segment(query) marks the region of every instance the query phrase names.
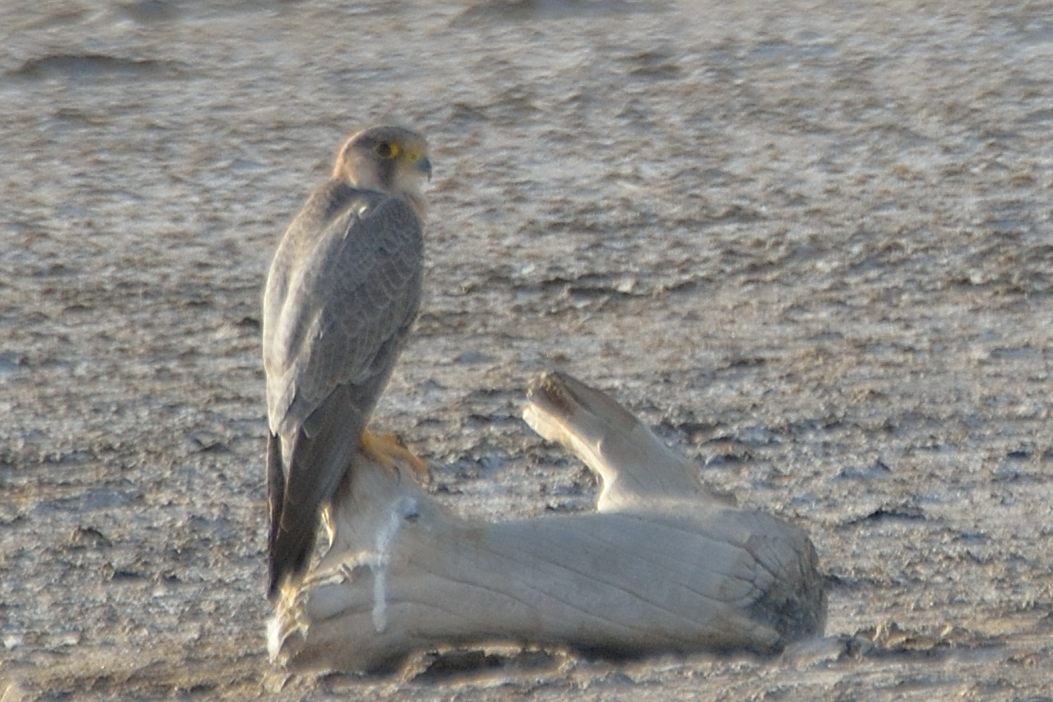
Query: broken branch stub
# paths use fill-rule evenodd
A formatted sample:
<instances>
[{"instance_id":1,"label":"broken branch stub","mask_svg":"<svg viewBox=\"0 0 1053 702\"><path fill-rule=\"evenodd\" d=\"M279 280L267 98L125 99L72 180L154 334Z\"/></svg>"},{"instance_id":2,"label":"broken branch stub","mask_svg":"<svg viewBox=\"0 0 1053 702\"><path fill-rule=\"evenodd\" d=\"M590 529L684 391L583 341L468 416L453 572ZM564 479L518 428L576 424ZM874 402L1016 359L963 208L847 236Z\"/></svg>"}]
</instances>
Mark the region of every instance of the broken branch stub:
<instances>
[{"instance_id":1,"label":"broken branch stub","mask_svg":"<svg viewBox=\"0 0 1053 702\"><path fill-rule=\"evenodd\" d=\"M673 651L724 650L779 651L787 642L822 633L827 606L815 551L805 532L769 514L736 507L733 501L702 486L695 465L668 449L650 430L608 396L565 374L546 373L531 384L525 418L540 435L563 445L599 476L603 484L595 512L493 523L458 518L421 491L408 476L399 477L360 454L326 516L332 546L298 586L282 594L269 628L271 657L292 669L366 671L391 666L414 651L484 644L552 645L618 655Z\"/></svg>"}]
</instances>

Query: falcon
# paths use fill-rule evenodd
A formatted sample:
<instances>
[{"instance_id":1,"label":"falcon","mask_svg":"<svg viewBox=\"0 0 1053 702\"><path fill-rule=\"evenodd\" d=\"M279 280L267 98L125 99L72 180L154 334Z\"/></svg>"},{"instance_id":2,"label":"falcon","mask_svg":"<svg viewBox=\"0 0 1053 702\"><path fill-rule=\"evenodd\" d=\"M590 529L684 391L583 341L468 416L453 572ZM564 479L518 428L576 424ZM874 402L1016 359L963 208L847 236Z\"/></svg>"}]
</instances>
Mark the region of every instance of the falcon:
<instances>
[{"instance_id":1,"label":"falcon","mask_svg":"<svg viewBox=\"0 0 1053 702\"><path fill-rule=\"evenodd\" d=\"M267 472L270 523L268 545L269 582L267 596L273 601L286 584L300 581L312 554L321 516L359 449L385 466L401 451L391 437L372 435L365 426L388 380L420 305L422 269L422 228L426 205L419 188L432 174L424 137L401 127L379 126L352 133L340 146L330 178L316 188L286 230L271 263L263 298L262 331L268 419Z\"/></svg>"}]
</instances>

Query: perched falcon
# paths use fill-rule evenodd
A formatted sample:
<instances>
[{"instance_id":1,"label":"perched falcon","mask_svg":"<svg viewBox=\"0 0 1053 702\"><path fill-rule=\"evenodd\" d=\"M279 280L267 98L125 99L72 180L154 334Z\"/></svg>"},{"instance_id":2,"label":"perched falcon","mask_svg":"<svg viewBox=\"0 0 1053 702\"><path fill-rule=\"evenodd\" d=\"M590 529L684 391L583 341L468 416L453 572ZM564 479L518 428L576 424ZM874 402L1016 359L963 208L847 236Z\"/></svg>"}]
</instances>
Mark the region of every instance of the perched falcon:
<instances>
[{"instance_id":1,"label":"perched falcon","mask_svg":"<svg viewBox=\"0 0 1053 702\"><path fill-rule=\"evenodd\" d=\"M284 582L299 580L312 553L321 510L332 497L358 447L382 454L381 443L364 429L386 383L420 304L422 267L422 227L425 205L419 186L432 174L425 139L404 128L379 126L353 133L340 147L331 176L315 190L285 232L271 264L264 294L262 331L269 431L267 461L270 520L268 598L274 599Z\"/></svg>"}]
</instances>

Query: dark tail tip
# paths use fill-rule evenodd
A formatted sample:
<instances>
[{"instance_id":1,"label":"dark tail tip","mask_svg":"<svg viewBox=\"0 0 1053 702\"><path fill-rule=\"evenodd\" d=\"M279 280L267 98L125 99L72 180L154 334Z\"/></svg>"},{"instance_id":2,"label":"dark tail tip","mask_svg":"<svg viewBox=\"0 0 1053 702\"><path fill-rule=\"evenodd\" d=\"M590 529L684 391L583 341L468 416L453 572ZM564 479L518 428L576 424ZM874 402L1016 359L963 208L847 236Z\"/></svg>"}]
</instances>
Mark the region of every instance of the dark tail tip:
<instances>
[{"instance_id":1,"label":"dark tail tip","mask_svg":"<svg viewBox=\"0 0 1053 702\"><path fill-rule=\"evenodd\" d=\"M277 435L271 433L267 447L268 497L270 522L268 537L268 582L266 596L273 604L277 599L285 580L300 577L314 545L315 532L314 515L298 515L285 513L292 507L286 503L285 471L282 462L281 442ZM291 529L290 522L294 525Z\"/></svg>"},{"instance_id":2,"label":"dark tail tip","mask_svg":"<svg viewBox=\"0 0 1053 702\"><path fill-rule=\"evenodd\" d=\"M269 577L267 597L272 603L276 601L285 582L295 582L301 578L314 544L314 532L306 528L300 528L295 531L279 530L269 552Z\"/></svg>"},{"instance_id":3,"label":"dark tail tip","mask_svg":"<svg viewBox=\"0 0 1053 702\"><path fill-rule=\"evenodd\" d=\"M278 598L279 588L280 574L271 569L269 576L269 583L267 588L266 597L273 605Z\"/></svg>"}]
</instances>

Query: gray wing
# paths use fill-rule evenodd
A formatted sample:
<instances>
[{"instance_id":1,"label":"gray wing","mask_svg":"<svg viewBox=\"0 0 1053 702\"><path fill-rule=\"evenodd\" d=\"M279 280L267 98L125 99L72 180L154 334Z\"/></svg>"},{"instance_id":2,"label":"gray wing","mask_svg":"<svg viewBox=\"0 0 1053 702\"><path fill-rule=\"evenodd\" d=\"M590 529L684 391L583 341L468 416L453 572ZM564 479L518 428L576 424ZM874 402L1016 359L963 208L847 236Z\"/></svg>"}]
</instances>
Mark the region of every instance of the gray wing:
<instances>
[{"instance_id":1,"label":"gray wing","mask_svg":"<svg viewBox=\"0 0 1053 702\"><path fill-rule=\"evenodd\" d=\"M387 381L403 341L419 307L421 284L421 223L410 206L401 199L330 182L315 192L284 235L272 264L264 296L263 344L270 436L267 461L271 525L269 541L270 595L287 574L300 574L312 550L322 505L330 499L346 470L362 431Z\"/></svg>"}]
</instances>

